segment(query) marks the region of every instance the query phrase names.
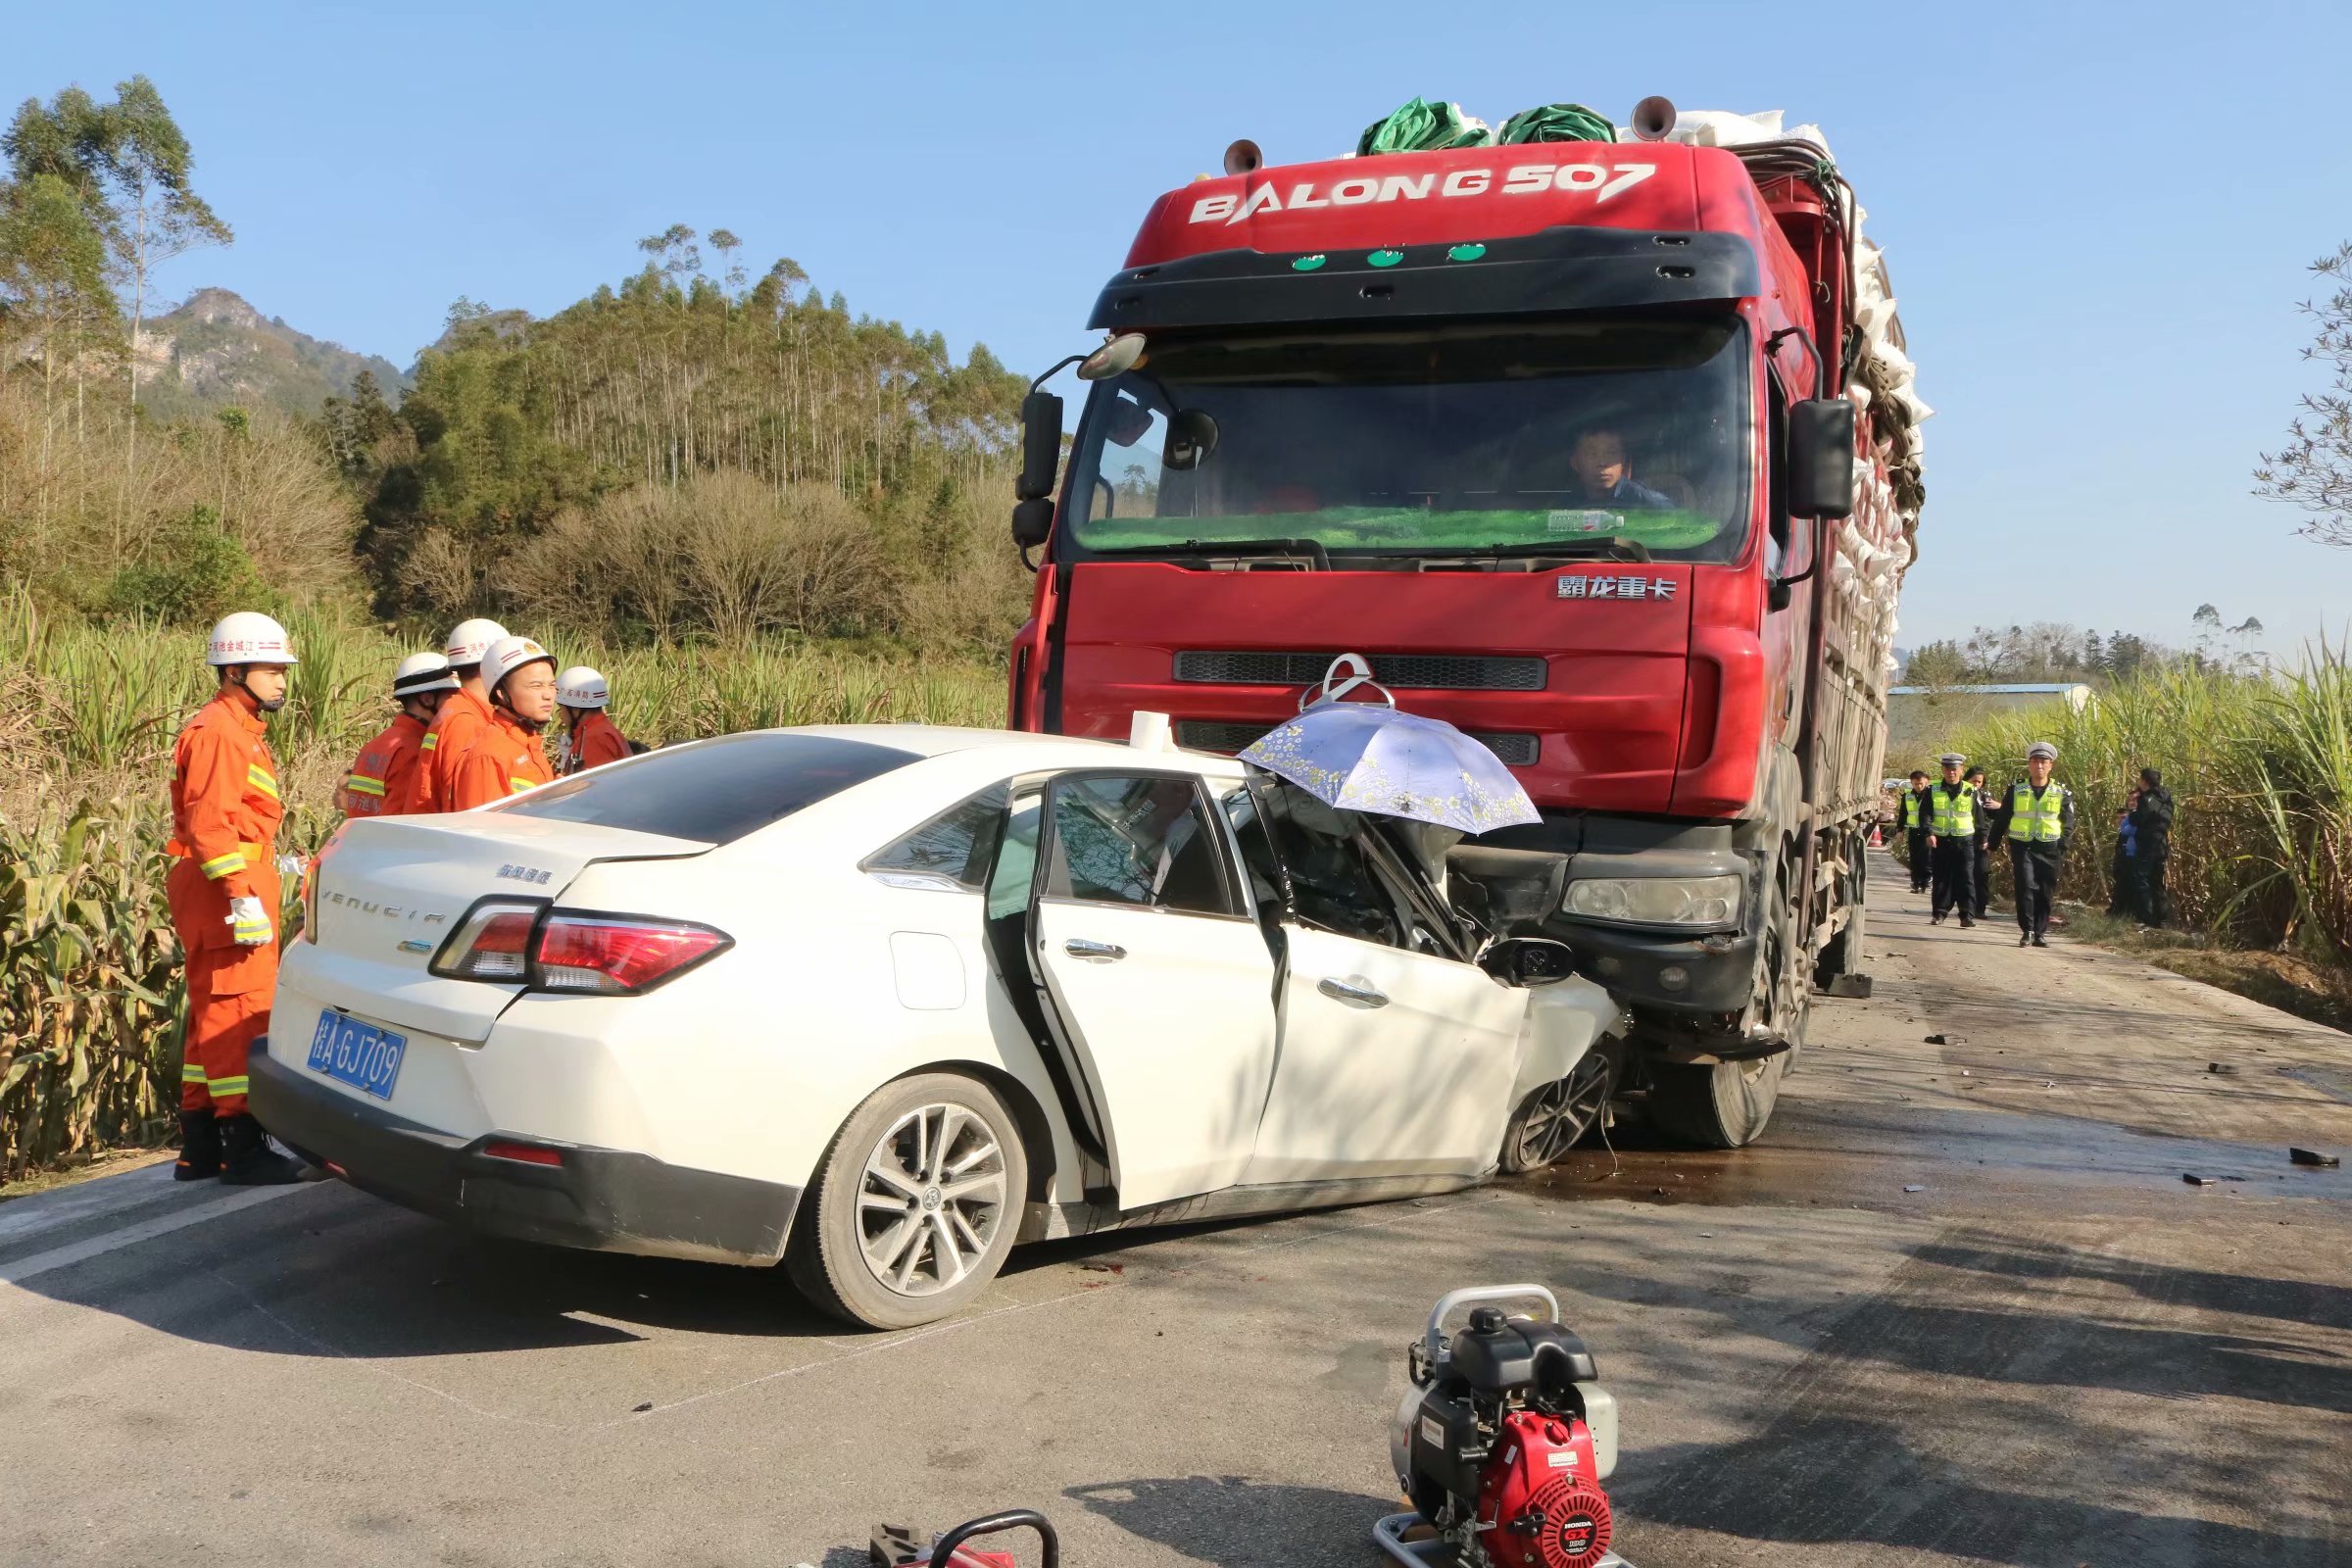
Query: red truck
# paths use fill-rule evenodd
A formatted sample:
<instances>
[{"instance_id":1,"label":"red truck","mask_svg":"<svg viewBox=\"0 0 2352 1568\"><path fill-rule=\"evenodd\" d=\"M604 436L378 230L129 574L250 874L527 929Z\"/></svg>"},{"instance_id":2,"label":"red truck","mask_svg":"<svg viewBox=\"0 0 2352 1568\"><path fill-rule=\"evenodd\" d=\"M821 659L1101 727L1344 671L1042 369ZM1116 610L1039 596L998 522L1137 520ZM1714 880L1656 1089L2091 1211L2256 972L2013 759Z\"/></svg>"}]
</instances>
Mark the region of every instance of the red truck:
<instances>
[{"instance_id":1,"label":"red truck","mask_svg":"<svg viewBox=\"0 0 2352 1568\"><path fill-rule=\"evenodd\" d=\"M1614 1087L1676 1136L1735 1148L1761 1133L1804 1032L1811 991L1855 974L1864 911L1864 847L1880 789L1894 602L1921 503L1912 377L1878 251L1859 235L1853 195L1815 140L1759 135L1734 147L1672 139L1673 109L1651 100L1636 116L1648 140L1487 146L1262 168L1249 142L1228 151L1226 171L1159 197L1089 322L1115 335L1080 370L1093 384L1063 471L1061 400L1032 389L1013 534L1025 553L1042 547L1032 615L1011 645L1010 720L1018 728L1123 738L1137 709L1169 712L1181 744L1232 753L1289 714L1338 653L1360 652L1403 705L1480 736L1515 770L1545 820L1490 837L1487 847L1540 852L1552 879L1538 925L1629 1004L1635 1024Z\"/></svg>"}]
</instances>

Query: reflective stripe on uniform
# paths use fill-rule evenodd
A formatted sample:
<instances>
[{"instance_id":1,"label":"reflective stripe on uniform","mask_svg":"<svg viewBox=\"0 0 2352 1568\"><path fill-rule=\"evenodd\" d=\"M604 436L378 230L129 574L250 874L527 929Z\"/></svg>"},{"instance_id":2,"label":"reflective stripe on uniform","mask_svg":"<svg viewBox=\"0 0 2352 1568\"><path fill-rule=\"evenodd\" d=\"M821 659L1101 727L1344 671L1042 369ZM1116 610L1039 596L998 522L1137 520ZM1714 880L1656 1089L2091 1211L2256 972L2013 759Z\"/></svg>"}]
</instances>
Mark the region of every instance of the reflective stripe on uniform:
<instances>
[{"instance_id":1,"label":"reflective stripe on uniform","mask_svg":"<svg viewBox=\"0 0 2352 1568\"><path fill-rule=\"evenodd\" d=\"M353 773L347 778L346 787L354 793L379 797L386 796L386 784L381 780L358 773Z\"/></svg>"},{"instance_id":2,"label":"reflective stripe on uniform","mask_svg":"<svg viewBox=\"0 0 2352 1568\"><path fill-rule=\"evenodd\" d=\"M1932 825L1931 830L1939 837L1971 837L1975 833L1974 795L1964 785L1947 794L1945 785L1937 785L1931 788Z\"/></svg>"},{"instance_id":3,"label":"reflective stripe on uniform","mask_svg":"<svg viewBox=\"0 0 2352 1568\"><path fill-rule=\"evenodd\" d=\"M200 863L200 871L207 879L216 880L233 873L245 870L248 862L241 852L233 851Z\"/></svg>"},{"instance_id":4,"label":"reflective stripe on uniform","mask_svg":"<svg viewBox=\"0 0 2352 1568\"><path fill-rule=\"evenodd\" d=\"M510 794L518 794L536 788L538 781L519 777L510 776Z\"/></svg>"},{"instance_id":5,"label":"reflective stripe on uniform","mask_svg":"<svg viewBox=\"0 0 2352 1568\"><path fill-rule=\"evenodd\" d=\"M1905 796L1903 818L1903 824L1907 831L1921 827L1920 814L1920 802L1916 793L1910 793Z\"/></svg>"},{"instance_id":6,"label":"reflective stripe on uniform","mask_svg":"<svg viewBox=\"0 0 2352 1568\"><path fill-rule=\"evenodd\" d=\"M426 734L420 744L420 750L428 751L437 750L437 746L439 737L437 732Z\"/></svg>"},{"instance_id":7,"label":"reflective stripe on uniform","mask_svg":"<svg viewBox=\"0 0 2352 1568\"><path fill-rule=\"evenodd\" d=\"M216 1097L242 1096L248 1093L249 1079L247 1075L241 1074L233 1077L217 1078L210 1081L209 1087Z\"/></svg>"},{"instance_id":8,"label":"reflective stripe on uniform","mask_svg":"<svg viewBox=\"0 0 2352 1568\"><path fill-rule=\"evenodd\" d=\"M2007 834L2009 840L2023 842L2055 842L2062 837L2064 790L2054 780L2036 797L2030 782L2021 781L2013 786L2010 817Z\"/></svg>"},{"instance_id":9,"label":"reflective stripe on uniform","mask_svg":"<svg viewBox=\"0 0 2352 1568\"><path fill-rule=\"evenodd\" d=\"M201 1064L183 1061L180 1080L184 1083L206 1083L206 1070Z\"/></svg>"},{"instance_id":10,"label":"reflective stripe on uniform","mask_svg":"<svg viewBox=\"0 0 2352 1568\"><path fill-rule=\"evenodd\" d=\"M272 800L280 799L275 777L264 769L258 763L251 763L248 768L247 782Z\"/></svg>"}]
</instances>

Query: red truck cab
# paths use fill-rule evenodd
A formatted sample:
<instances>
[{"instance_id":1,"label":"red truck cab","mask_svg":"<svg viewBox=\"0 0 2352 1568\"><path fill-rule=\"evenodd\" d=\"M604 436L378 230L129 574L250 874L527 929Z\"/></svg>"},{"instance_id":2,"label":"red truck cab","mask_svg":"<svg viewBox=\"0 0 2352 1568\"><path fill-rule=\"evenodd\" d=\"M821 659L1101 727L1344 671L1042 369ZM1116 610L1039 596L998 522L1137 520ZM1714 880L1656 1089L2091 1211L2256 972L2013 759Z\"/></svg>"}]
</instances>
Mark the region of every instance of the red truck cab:
<instances>
[{"instance_id":1,"label":"red truck cab","mask_svg":"<svg viewBox=\"0 0 2352 1568\"><path fill-rule=\"evenodd\" d=\"M1901 530L1846 383L1853 255L1837 185L1818 174L1766 178L1734 151L1661 141L1484 147L1247 170L1163 194L1096 304L1090 325L1144 340L1132 367L1094 384L1052 510L1051 470L1027 476L1015 536L1044 546L1033 613L1012 646L1010 716L1017 727L1118 738L1139 708L1172 714L1180 744L1235 752L1287 715L1338 653L1360 652L1403 705L1478 735L1512 767L1545 819L1490 840L1564 859L1560 906L1543 926L1634 1008L1639 1025L1622 1087L1649 1090L1663 1120L1706 1143L1742 1143L1760 1130L1787 1056L1801 1041L1805 989L1859 916L1859 892L1806 898L1823 876L1854 885L1884 745L1884 678L1822 570L1840 521L1882 541ZM1059 400L1037 397L1031 434L1059 439Z\"/></svg>"}]
</instances>

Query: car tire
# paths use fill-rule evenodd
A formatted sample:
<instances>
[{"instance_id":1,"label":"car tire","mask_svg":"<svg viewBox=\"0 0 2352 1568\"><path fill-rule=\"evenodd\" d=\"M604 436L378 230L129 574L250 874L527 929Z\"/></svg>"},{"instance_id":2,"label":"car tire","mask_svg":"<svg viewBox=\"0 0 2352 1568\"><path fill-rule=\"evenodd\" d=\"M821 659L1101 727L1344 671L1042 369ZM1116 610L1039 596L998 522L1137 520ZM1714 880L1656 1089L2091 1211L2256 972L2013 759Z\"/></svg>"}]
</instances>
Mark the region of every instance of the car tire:
<instances>
[{"instance_id":1,"label":"car tire","mask_svg":"<svg viewBox=\"0 0 2352 1568\"><path fill-rule=\"evenodd\" d=\"M984 1290L1000 1270L1020 1227L1027 1192L1027 1165L1016 1117L995 1090L975 1078L954 1073L925 1073L885 1085L857 1108L836 1135L803 1208L784 1261L795 1285L820 1309L854 1324L881 1330L910 1328L952 1315ZM894 1220L887 1200L896 1199L906 1206ZM957 1184L980 1183L959 1195Z\"/></svg>"},{"instance_id":2,"label":"car tire","mask_svg":"<svg viewBox=\"0 0 2352 1568\"><path fill-rule=\"evenodd\" d=\"M1538 1087L1523 1100L1506 1124L1498 1164L1503 1174L1520 1175L1553 1164L1605 1117L1614 1078L1613 1063L1607 1054L1596 1047L1579 1059L1566 1077Z\"/></svg>"}]
</instances>

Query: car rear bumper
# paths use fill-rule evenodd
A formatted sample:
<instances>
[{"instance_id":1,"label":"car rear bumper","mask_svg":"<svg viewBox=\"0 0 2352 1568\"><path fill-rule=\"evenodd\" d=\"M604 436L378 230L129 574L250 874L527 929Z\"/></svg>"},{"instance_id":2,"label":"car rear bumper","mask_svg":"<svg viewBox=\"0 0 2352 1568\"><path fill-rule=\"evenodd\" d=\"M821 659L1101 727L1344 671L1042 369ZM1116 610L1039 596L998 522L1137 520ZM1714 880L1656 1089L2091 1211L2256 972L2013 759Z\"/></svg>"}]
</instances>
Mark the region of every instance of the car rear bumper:
<instances>
[{"instance_id":1,"label":"car rear bumper","mask_svg":"<svg viewBox=\"0 0 2352 1568\"><path fill-rule=\"evenodd\" d=\"M253 1112L273 1136L361 1189L411 1208L489 1235L581 1249L748 1264L770 1264L780 1258L801 1195L799 1188L671 1165L644 1153L494 1134L467 1139L442 1133L357 1100L269 1056L266 1040L256 1043L249 1070ZM499 1141L560 1151L561 1165L525 1163L484 1152Z\"/></svg>"}]
</instances>

